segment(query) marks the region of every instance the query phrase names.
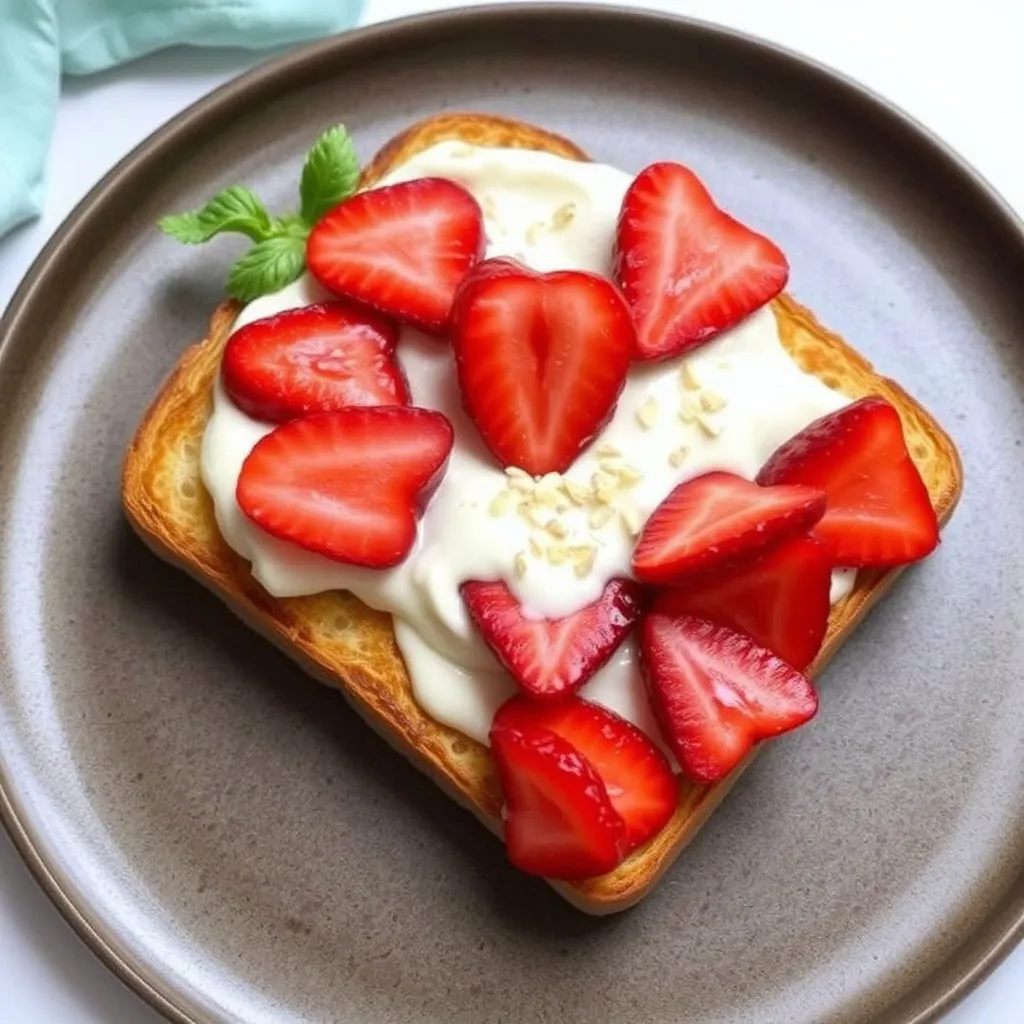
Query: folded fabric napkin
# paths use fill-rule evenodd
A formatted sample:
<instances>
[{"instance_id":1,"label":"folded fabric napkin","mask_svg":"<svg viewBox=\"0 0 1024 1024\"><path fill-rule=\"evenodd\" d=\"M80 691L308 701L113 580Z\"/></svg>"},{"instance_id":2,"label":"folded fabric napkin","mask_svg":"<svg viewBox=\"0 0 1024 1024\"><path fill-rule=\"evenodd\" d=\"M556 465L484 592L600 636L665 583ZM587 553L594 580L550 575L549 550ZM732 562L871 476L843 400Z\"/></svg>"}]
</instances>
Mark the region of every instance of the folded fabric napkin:
<instances>
[{"instance_id":1,"label":"folded fabric napkin","mask_svg":"<svg viewBox=\"0 0 1024 1024\"><path fill-rule=\"evenodd\" d=\"M43 170L58 101L61 74L88 74L174 44L263 48L337 32L357 22L364 0L0 0L0 234L40 212L43 196Z\"/></svg>"}]
</instances>

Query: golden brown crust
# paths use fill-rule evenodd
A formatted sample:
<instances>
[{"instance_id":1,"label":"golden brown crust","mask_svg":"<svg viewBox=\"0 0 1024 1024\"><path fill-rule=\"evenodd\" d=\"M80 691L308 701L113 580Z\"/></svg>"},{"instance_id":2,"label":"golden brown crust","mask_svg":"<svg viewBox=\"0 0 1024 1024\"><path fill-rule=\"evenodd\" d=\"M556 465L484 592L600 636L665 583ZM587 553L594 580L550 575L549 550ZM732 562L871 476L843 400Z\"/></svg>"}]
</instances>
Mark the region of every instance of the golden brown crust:
<instances>
[{"instance_id":1,"label":"golden brown crust","mask_svg":"<svg viewBox=\"0 0 1024 1024\"><path fill-rule=\"evenodd\" d=\"M500 833L500 797L492 762L486 747L428 718L415 703L406 670L394 640L390 616L371 610L345 591L285 599L272 598L251 576L247 562L228 548L217 529L212 502L200 482L200 448L221 353L238 307L224 303L214 313L206 339L188 349L148 410L128 451L124 467L122 497L127 516L138 533L157 554L186 570L224 599L235 612L302 664L313 676L340 689L372 726L494 831ZM941 522L948 520L960 495L963 469L952 441L930 415L897 384L878 375L864 358L817 322L812 313L785 295L773 303L782 342L798 365L852 398L874 393L888 399L900 412L909 447ZM567 899L589 913L604 914L627 908L644 896L681 851L732 786L752 756L727 780L711 787L681 782L678 810L663 831L612 873L580 883L554 885ZM484 145L542 149L573 159L588 159L572 142L541 129L513 120L476 114L445 114L418 123L385 145L364 171L362 185L366 187L417 152L449 137ZM900 570L860 572L853 592L834 607L825 643L811 670L817 674L861 618L897 577Z\"/></svg>"}]
</instances>

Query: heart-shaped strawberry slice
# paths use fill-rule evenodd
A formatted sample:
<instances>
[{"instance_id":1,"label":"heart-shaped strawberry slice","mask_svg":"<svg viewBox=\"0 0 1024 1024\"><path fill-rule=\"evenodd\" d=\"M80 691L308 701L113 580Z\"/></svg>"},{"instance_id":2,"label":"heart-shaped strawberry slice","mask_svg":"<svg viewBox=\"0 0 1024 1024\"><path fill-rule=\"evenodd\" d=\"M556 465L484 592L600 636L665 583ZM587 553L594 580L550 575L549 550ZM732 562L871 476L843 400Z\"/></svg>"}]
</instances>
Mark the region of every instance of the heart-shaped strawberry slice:
<instances>
[{"instance_id":1,"label":"heart-shaped strawberry slice","mask_svg":"<svg viewBox=\"0 0 1024 1024\"><path fill-rule=\"evenodd\" d=\"M606 279L586 272L565 271L543 274L529 270L512 259L501 258L484 261L472 271L458 291L452 311L452 336L463 403L489 449L503 466L515 465L533 474L565 470L608 419L625 382L635 335L627 308L616 288Z\"/></svg>"},{"instance_id":2,"label":"heart-shaped strawberry slice","mask_svg":"<svg viewBox=\"0 0 1024 1024\"><path fill-rule=\"evenodd\" d=\"M671 615L655 610L644 619L641 629L641 667L651 705L664 738L673 751L685 775L698 782L715 782L727 776L757 743L797 728L816 714L818 704L816 692L810 681L793 667L746 636L712 622L686 614Z\"/></svg>"},{"instance_id":3,"label":"heart-shaped strawberry slice","mask_svg":"<svg viewBox=\"0 0 1024 1024\"><path fill-rule=\"evenodd\" d=\"M759 485L798 484L822 488L827 495L827 509L815 532L834 543L836 564L849 567L884 567L917 561L932 552L939 542L939 525L928 491L908 451L899 413L887 400L869 395L813 422L774 452L756 477Z\"/></svg>"},{"instance_id":4,"label":"heart-shaped strawberry slice","mask_svg":"<svg viewBox=\"0 0 1024 1024\"><path fill-rule=\"evenodd\" d=\"M481 210L472 195L457 183L441 178L424 178L356 193L327 213L311 230L307 245L307 261L310 273L328 289L430 333L443 333L457 287L473 264L483 255L485 240Z\"/></svg>"},{"instance_id":5,"label":"heart-shaped strawberry slice","mask_svg":"<svg viewBox=\"0 0 1024 1024\"><path fill-rule=\"evenodd\" d=\"M290 421L263 437L254 447L242 466L236 492L238 504L251 520L272 535L337 561L374 568L386 568L402 562L415 542L417 520L442 477L455 438L451 425L441 413L419 407L355 407Z\"/></svg>"},{"instance_id":6,"label":"heart-shaped strawberry slice","mask_svg":"<svg viewBox=\"0 0 1024 1024\"><path fill-rule=\"evenodd\" d=\"M468 581L461 586L461 594L470 614L485 640L524 691L536 699L558 700L577 690L607 662L639 617L641 608L640 588L632 580L614 579L608 582L600 598L573 614L557 619L529 618L505 581Z\"/></svg>"},{"instance_id":7,"label":"heart-shaped strawberry slice","mask_svg":"<svg viewBox=\"0 0 1024 1024\"><path fill-rule=\"evenodd\" d=\"M617 230L615 258L616 275L637 327L637 357L646 360L666 359L699 345L736 324L777 295L787 283L789 269L785 257L775 244L721 210L697 176L682 164L666 162L650 165L635 178L624 199Z\"/></svg>"},{"instance_id":8,"label":"heart-shaped strawberry slice","mask_svg":"<svg viewBox=\"0 0 1024 1024\"><path fill-rule=\"evenodd\" d=\"M549 728L529 722L514 721L506 724L499 710L489 737L504 800L503 816L505 838L510 861L524 872L554 879L575 880L593 877L613 870L624 858L627 845L627 828L594 766L582 752Z\"/></svg>"},{"instance_id":9,"label":"heart-shaped strawberry slice","mask_svg":"<svg viewBox=\"0 0 1024 1024\"><path fill-rule=\"evenodd\" d=\"M408 405L408 388L393 352L398 333L396 325L366 310L336 301L288 310L247 324L232 335L225 348L221 368L223 386L235 404L251 416L270 422L279 422L351 406Z\"/></svg>"}]
</instances>

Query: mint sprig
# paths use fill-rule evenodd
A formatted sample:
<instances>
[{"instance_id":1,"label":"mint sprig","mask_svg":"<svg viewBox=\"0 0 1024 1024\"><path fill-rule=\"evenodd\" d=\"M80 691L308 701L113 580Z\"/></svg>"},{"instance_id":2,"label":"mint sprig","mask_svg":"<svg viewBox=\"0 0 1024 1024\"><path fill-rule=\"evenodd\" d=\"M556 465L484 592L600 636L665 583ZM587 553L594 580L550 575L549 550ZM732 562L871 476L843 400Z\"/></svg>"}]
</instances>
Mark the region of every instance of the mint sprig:
<instances>
[{"instance_id":1,"label":"mint sprig","mask_svg":"<svg viewBox=\"0 0 1024 1024\"><path fill-rule=\"evenodd\" d=\"M307 154L300 181L301 218L310 227L332 208L355 191L360 173L358 158L351 140L343 126L338 126L325 131Z\"/></svg>"},{"instance_id":2,"label":"mint sprig","mask_svg":"<svg viewBox=\"0 0 1024 1024\"><path fill-rule=\"evenodd\" d=\"M294 280L302 273L305 260L305 236L285 236L270 237L258 243L235 262L229 274L227 288L230 295L242 302L249 302L269 292L275 291Z\"/></svg>"},{"instance_id":3,"label":"mint sprig","mask_svg":"<svg viewBox=\"0 0 1024 1024\"><path fill-rule=\"evenodd\" d=\"M218 193L201 208L178 215L167 216L158 221L158 226L167 234L184 244L202 244L221 233L234 232L244 234L255 242L261 242L273 234L274 226L270 216L257 196L248 189L241 186L233 186Z\"/></svg>"},{"instance_id":4,"label":"mint sprig","mask_svg":"<svg viewBox=\"0 0 1024 1024\"><path fill-rule=\"evenodd\" d=\"M284 287L300 276L305 266L306 239L312 226L330 210L355 192L360 176L358 157L344 125L339 125L324 131L307 154L300 179L300 211L276 217L270 215L259 198L250 189L237 185L222 190L199 209L161 218L157 226L167 235L185 244L202 244L223 233L239 233L253 240L253 247L235 262L228 277L227 290L236 299L246 302Z\"/></svg>"}]
</instances>

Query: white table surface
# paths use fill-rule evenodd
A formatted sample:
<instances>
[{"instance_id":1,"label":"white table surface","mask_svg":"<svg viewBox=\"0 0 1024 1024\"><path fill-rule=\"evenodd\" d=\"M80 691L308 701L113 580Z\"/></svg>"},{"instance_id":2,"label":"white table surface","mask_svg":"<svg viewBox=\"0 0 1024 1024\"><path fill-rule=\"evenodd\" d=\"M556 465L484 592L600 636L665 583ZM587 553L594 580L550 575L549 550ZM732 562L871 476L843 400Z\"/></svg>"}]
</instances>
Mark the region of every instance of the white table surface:
<instances>
[{"instance_id":1,"label":"white table surface","mask_svg":"<svg viewBox=\"0 0 1024 1024\"><path fill-rule=\"evenodd\" d=\"M1024 0L856 0L651 0L636 4L713 20L772 39L838 68L895 101L965 155L1024 216L1024 144L1021 140L1021 114L1024 104ZM89 79L67 82L60 105L49 167L49 191L43 218L0 241L0 306L4 306L34 256L85 191L127 151L172 115L261 58L240 52L177 49ZM34 883L5 835L0 836L0 1024L156 1024L161 1019L115 979L75 936ZM948 1024L1019 1024L1024 1018L1024 950L1022 946L974 993L947 1017ZM452 5L425 0L369 0L364 18L367 23Z\"/></svg>"}]
</instances>

